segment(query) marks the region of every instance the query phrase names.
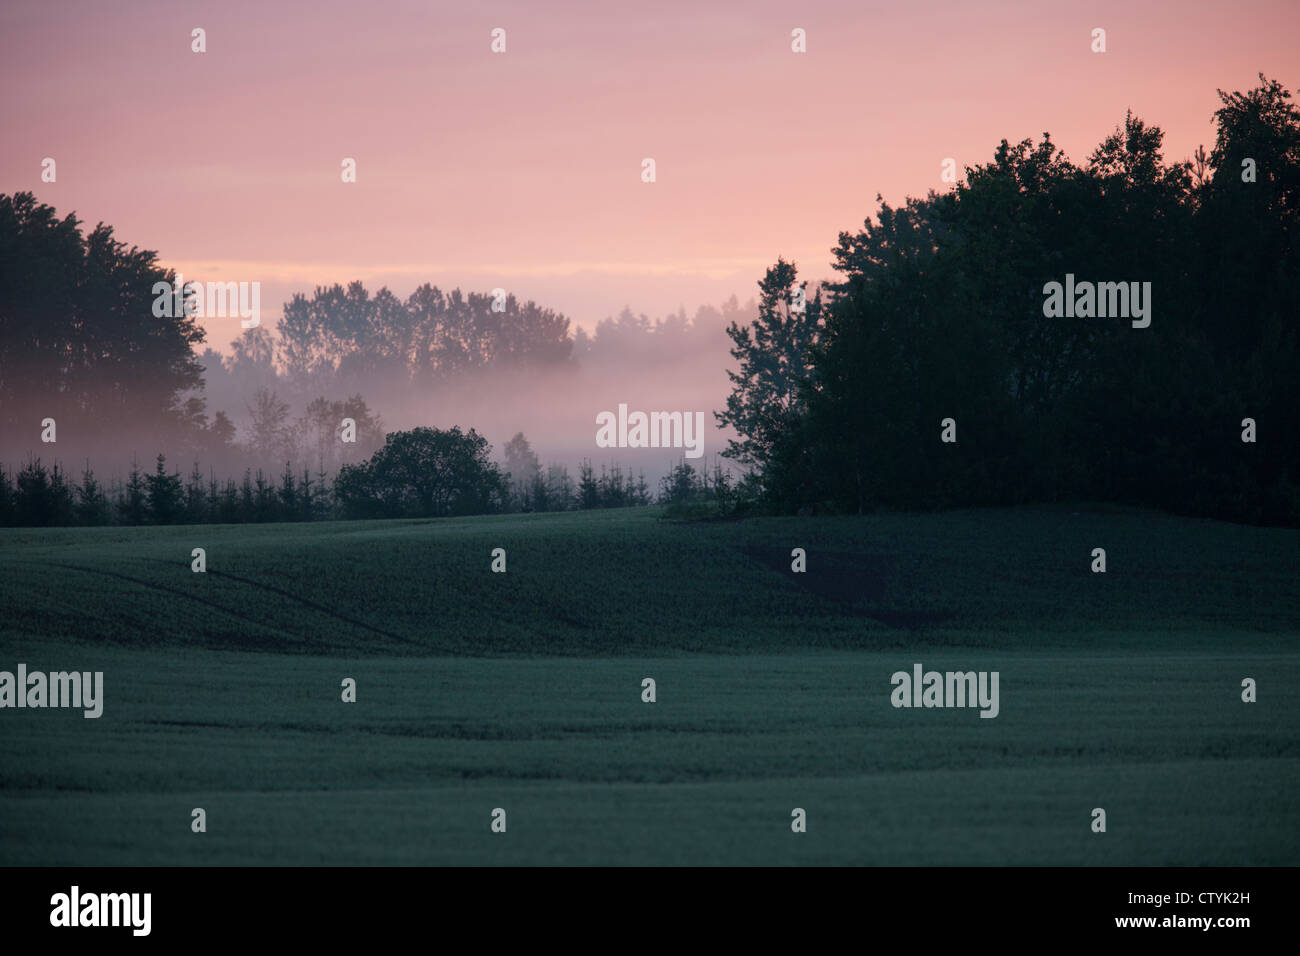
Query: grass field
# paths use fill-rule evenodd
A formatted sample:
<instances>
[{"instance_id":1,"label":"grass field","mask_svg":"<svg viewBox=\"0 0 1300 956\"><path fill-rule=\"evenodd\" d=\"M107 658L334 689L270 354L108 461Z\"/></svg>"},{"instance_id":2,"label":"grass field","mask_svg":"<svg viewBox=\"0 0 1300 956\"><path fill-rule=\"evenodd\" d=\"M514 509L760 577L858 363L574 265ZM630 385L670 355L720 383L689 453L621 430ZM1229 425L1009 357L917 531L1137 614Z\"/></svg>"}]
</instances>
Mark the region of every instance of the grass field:
<instances>
[{"instance_id":1,"label":"grass field","mask_svg":"<svg viewBox=\"0 0 1300 956\"><path fill-rule=\"evenodd\" d=\"M0 669L104 671L104 716L89 721L73 710L0 710L0 864L590 863L611 864L1300 864L1300 533L1126 511L1084 508L672 523L650 510L440 520L217 527L0 530ZM894 709L889 675L917 662L932 670L999 670L1000 716L981 720L976 709ZM807 549L808 573L790 573L791 548ZM1089 572L1094 546L1107 549L1107 574ZM1241 678L1257 680L1259 703L1241 702ZM207 833L190 832L191 808L207 810ZM1107 833L1090 831L1092 807L1107 809ZM340 702L342 678L357 679L357 703ZM791 833L791 808L807 810L807 833ZM507 574L489 572L495 547L507 549ZM490 832L493 808L507 809L507 833ZM194 547L206 549L207 574L189 570ZM641 702L642 678L656 679L658 702Z\"/></svg>"}]
</instances>

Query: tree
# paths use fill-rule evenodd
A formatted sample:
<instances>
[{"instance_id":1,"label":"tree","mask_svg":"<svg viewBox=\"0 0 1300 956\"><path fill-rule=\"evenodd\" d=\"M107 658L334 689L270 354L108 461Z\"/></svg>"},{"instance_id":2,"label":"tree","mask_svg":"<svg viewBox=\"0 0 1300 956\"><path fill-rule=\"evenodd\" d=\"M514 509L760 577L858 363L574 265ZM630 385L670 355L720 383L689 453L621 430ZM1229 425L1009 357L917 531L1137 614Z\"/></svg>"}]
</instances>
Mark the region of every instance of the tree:
<instances>
[{"instance_id":1,"label":"tree","mask_svg":"<svg viewBox=\"0 0 1300 956\"><path fill-rule=\"evenodd\" d=\"M503 452L505 464L512 490L519 501L526 504L534 484L540 476L540 464L528 441L522 432L517 432L506 445ZM536 508L535 501L532 507Z\"/></svg>"},{"instance_id":2,"label":"tree","mask_svg":"<svg viewBox=\"0 0 1300 956\"><path fill-rule=\"evenodd\" d=\"M205 493L203 477L200 467L199 462L195 460L184 489L185 497L185 519L187 523L200 523L207 519L207 497Z\"/></svg>"},{"instance_id":3,"label":"tree","mask_svg":"<svg viewBox=\"0 0 1300 956\"><path fill-rule=\"evenodd\" d=\"M39 459L29 459L28 463L18 472L13 503L15 524L29 526L58 526L72 524L74 514L72 490L57 462L51 469L46 469Z\"/></svg>"},{"instance_id":4,"label":"tree","mask_svg":"<svg viewBox=\"0 0 1300 956\"><path fill-rule=\"evenodd\" d=\"M334 470L344 462L366 457L381 445L384 439L382 418L371 411L361 395L355 394L342 401L329 401L323 395L310 402L294 428L301 439L303 450L322 469ZM356 429L355 442L342 442L343 421L351 417Z\"/></svg>"},{"instance_id":5,"label":"tree","mask_svg":"<svg viewBox=\"0 0 1300 956\"><path fill-rule=\"evenodd\" d=\"M533 477L531 484L526 491L531 508L535 511L540 512L555 510L555 504L552 500L546 479L539 470Z\"/></svg>"},{"instance_id":6,"label":"tree","mask_svg":"<svg viewBox=\"0 0 1300 956\"><path fill-rule=\"evenodd\" d=\"M336 480L335 492L347 512L357 516L436 516L483 513L499 508L506 493L505 477L489 459L490 445L471 428L466 434L458 427L446 430L423 427L387 434L384 446L363 464L342 466Z\"/></svg>"},{"instance_id":7,"label":"tree","mask_svg":"<svg viewBox=\"0 0 1300 956\"><path fill-rule=\"evenodd\" d=\"M184 515L185 503L184 491L180 473L168 474L165 468L165 455L159 454L156 460L156 471L146 477L148 508L149 514L154 524L176 524Z\"/></svg>"},{"instance_id":8,"label":"tree","mask_svg":"<svg viewBox=\"0 0 1300 956\"><path fill-rule=\"evenodd\" d=\"M289 406L278 398L275 392L260 389L255 393L253 405L249 409L251 417L249 447L258 460L265 461L281 457L294 457L295 445L293 430L289 421Z\"/></svg>"},{"instance_id":9,"label":"tree","mask_svg":"<svg viewBox=\"0 0 1300 956\"><path fill-rule=\"evenodd\" d=\"M260 523L276 521L279 517L280 511L278 496L275 486L268 481L261 469L256 470L254 482L254 500L252 520Z\"/></svg>"},{"instance_id":10,"label":"tree","mask_svg":"<svg viewBox=\"0 0 1300 956\"><path fill-rule=\"evenodd\" d=\"M624 476L618 465L614 465L607 471L603 464L600 477L597 481L598 496L601 507L611 508L616 507L624 507L627 503L627 490L625 486Z\"/></svg>"},{"instance_id":11,"label":"tree","mask_svg":"<svg viewBox=\"0 0 1300 956\"><path fill-rule=\"evenodd\" d=\"M318 506L317 499L320 495L315 484L312 480L309 469L304 469L299 486L298 498L299 502L299 519L306 521L313 521L317 518Z\"/></svg>"},{"instance_id":12,"label":"tree","mask_svg":"<svg viewBox=\"0 0 1300 956\"><path fill-rule=\"evenodd\" d=\"M599 507L601 502L600 489L589 461L585 460L581 463L576 498L576 503L579 508L585 510Z\"/></svg>"},{"instance_id":13,"label":"tree","mask_svg":"<svg viewBox=\"0 0 1300 956\"><path fill-rule=\"evenodd\" d=\"M552 510L571 510L575 505L576 490L572 479L565 465L552 465L547 468L546 482L547 496Z\"/></svg>"},{"instance_id":14,"label":"tree","mask_svg":"<svg viewBox=\"0 0 1300 956\"><path fill-rule=\"evenodd\" d=\"M245 469L245 473L239 487L238 506L236 512L238 516L237 520L241 522L250 522L256 519L257 507L257 501L255 497L251 469ZM259 482L262 480L259 471Z\"/></svg>"},{"instance_id":15,"label":"tree","mask_svg":"<svg viewBox=\"0 0 1300 956\"><path fill-rule=\"evenodd\" d=\"M284 470L281 476L281 483L278 491L281 514L284 520L295 521L302 519L300 496L291 462L286 461Z\"/></svg>"},{"instance_id":16,"label":"tree","mask_svg":"<svg viewBox=\"0 0 1300 956\"><path fill-rule=\"evenodd\" d=\"M148 517L148 498L145 481L133 456L130 473L122 494L117 503L119 519L124 525L140 525L145 523Z\"/></svg>"},{"instance_id":17,"label":"tree","mask_svg":"<svg viewBox=\"0 0 1300 956\"><path fill-rule=\"evenodd\" d=\"M426 283L418 288L403 303L384 287L372 297L361 282L315 288L312 298L297 294L285 307L279 326L279 357L291 382L309 394L339 384L349 385L365 377L427 382L494 366L556 365L568 361L573 347L568 318L531 301L520 303L512 294L499 301L494 295L453 290L448 294Z\"/></svg>"},{"instance_id":18,"label":"tree","mask_svg":"<svg viewBox=\"0 0 1300 956\"><path fill-rule=\"evenodd\" d=\"M762 467L768 463L777 440L800 409L800 390L811 372L811 352L820 327L822 306L820 290L810 299L806 297L806 283L797 284L797 266L780 258L759 283L761 293L758 318L750 325L740 326L733 321L726 330L734 345L730 355L739 362L739 371L727 371L733 387L724 412L714 413L719 425L734 427L741 440L730 439L723 454L745 464Z\"/></svg>"},{"instance_id":19,"label":"tree","mask_svg":"<svg viewBox=\"0 0 1300 956\"><path fill-rule=\"evenodd\" d=\"M109 505L107 497L95 476L87 459L83 473L81 485L77 489L76 517L79 524L93 526L107 523L109 516Z\"/></svg>"},{"instance_id":20,"label":"tree","mask_svg":"<svg viewBox=\"0 0 1300 956\"><path fill-rule=\"evenodd\" d=\"M14 517L14 491L12 482L4 468L0 464L0 526L9 526L16 523Z\"/></svg>"},{"instance_id":21,"label":"tree","mask_svg":"<svg viewBox=\"0 0 1300 956\"><path fill-rule=\"evenodd\" d=\"M179 297L156 294L157 284L170 288L177 276L157 264L157 253L127 246L114 238L112 228L101 223L84 236L74 215L58 218L52 207L39 203L31 192L0 196L0 440L10 452L32 424L50 416L57 420L61 435L95 435L95 422L129 423L151 436L179 437L186 427L182 395L201 386L201 368L192 350L205 336L195 317L178 308Z\"/></svg>"},{"instance_id":22,"label":"tree","mask_svg":"<svg viewBox=\"0 0 1300 956\"><path fill-rule=\"evenodd\" d=\"M1260 74L1258 87L1244 92L1218 93L1222 106L1214 115L1217 133L1209 161L1214 175L1200 195L1196 234L1198 249L1190 274L1205 278L1196 291L1199 308L1192 317L1208 360L1198 363L1206 385L1205 417L1214 425L1190 436L1197 460L1238 461L1239 442L1217 443L1206 440L1231 425L1238 428L1247 408L1278 437L1300 435L1300 331L1295 323L1300 310L1300 111L1283 85ZM1300 442L1283 440L1255 445L1244 475L1220 478L1215 497L1235 500L1234 510L1256 520L1300 525Z\"/></svg>"},{"instance_id":23,"label":"tree","mask_svg":"<svg viewBox=\"0 0 1300 956\"><path fill-rule=\"evenodd\" d=\"M233 479L227 479L221 491L216 507L217 521L224 524L232 524L245 520L241 515L240 491Z\"/></svg>"},{"instance_id":24,"label":"tree","mask_svg":"<svg viewBox=\"0 0 1300 956\"><path fill-rule=\"evenodd\" d=\"M1279 437L1300 433L1300 333L1294 319L1300 312L1300 114L1280 84L1261 77L1260 88L1221 96L1214 151L1193 162L1164 160L1162 130L1129 113L1080 167L1070 162L1045 133L1040 141L1000 142L989 162L967 169L965 180L949 193L882 206L857 234L841 233L821 324L809 347L806 375L777 375L785 317L778 308L793 281L792 268L768 269L757 331L730 330L741 364L723 421L742 434L728 454L759 466L767 503L790 511L807 504L857 512L876 506L929 508L1085 497L1249 521L1300 523L1300 444L1284 440L1247 444L1238 437L1245 417L1267 422ZM1089 287L1077 313L1048 311L1044 295L1062 282ZM961 438L941 443L940 426L951 418ZM1102 283L1112 307L1101 313Z\"/></svg>"},{"instance_id":25,"label":"tree","mask_svg":"<svg viewBox=\"0 0 1300 956\"><path fill-rule=\"evenodd\" d=\"M700 487L700 478L689 463L682 461L671 469L660 481L659 503L671 506L683 506L694 500Z\"/></svg>"}]
</instances>

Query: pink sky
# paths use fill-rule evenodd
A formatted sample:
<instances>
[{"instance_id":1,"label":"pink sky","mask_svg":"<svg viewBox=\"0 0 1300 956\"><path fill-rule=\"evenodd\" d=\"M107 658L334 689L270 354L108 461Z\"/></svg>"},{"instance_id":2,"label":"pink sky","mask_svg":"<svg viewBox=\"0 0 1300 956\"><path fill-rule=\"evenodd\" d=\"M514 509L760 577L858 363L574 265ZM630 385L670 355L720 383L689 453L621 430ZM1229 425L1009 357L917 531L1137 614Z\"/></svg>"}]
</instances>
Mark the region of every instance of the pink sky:
<instances>
[{"instance_id":1,"label":"pink sky","mask_svg":"<svg viewBox=\"0 0 1300 956\"><path fill-rule=\"evenodd\" d=\"M420 282L485 290L498 286L561 311L587 327L626 304L652 315L753 294L765 267L782 254L812 279L826 277L835 237L875 212L877 192L893 203L937 187L945 156L963 166L987 161L999 139L1037 138L1044 130L1079 163L1130 109L1166 131L1166 158L1180 160L1211 140L1216 88L1248 89L1261 70L1294 90L1300 83L1300 2L1061 3L935 2L576 3L290 2L6 2L0 10L0 192L31 190L61 213L111 223L119 239L154 250L189 279L262 282L263 322L273 327L288 293L354 277L404 296ZM210 321L209 343L223 350L239 329L235 318ZM340 182L342 158L357 159L358 183ZM507 53L489 52L492 28L507 30ZM656 159L658 182L641 183L641 158ZM40 182L41 160L56 158L58 182ZM190 52L192 28L207 30L207 53ZM1090 52L1092 28L1106 29L1108 52ZM791 53L790 34L806 29L808 53Z\"/></svg>"}]
</instances>

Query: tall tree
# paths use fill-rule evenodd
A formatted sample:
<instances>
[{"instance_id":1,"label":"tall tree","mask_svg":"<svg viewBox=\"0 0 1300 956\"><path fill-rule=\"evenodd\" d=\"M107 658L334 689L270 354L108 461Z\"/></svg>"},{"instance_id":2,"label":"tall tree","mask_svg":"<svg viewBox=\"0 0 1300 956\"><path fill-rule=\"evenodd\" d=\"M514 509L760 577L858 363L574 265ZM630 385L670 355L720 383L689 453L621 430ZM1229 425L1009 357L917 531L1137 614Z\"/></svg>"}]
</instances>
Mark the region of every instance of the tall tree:
<instances>
[{"instance_id":1,"label":"tall tree","mask_svg":"<svg viewBox=\"0 0 1300 956\"><path fill-rule=\"evenodd\" d=\"M522 502L527 502L534 484L540 475L540 465L537 457L523 433L519 432L514 435L504 448L503 452L505 465L515 496Z\"/></svg>"},{"instance_id":2,"label":"tall tree","mask_svg":"<svg viewBox=\"0 0 1300 956\"><path fill-rule=\"evenodd\" d=\"M812 371L812 350L820 328L822 307L820 289L808 298L806 283L798 283L796 265L779 259L760 282L759 317L751 324L742 327L733 321L726 330L734 344L730 355L739 362L739 370L727 372L732 385L725 411L714 413L718 423L735 429L741 439L731 439L723 454L747 465L765 466L772 456L774 445L800 411L801 390Z\"/></svg>"},{"instance_id":3,"label":"tall tree","mask_svg":"<svg viewBox=\"0 0 1300 956\"><path fill-rule=\"evenodd\" d=\"M186 430L182 395L200 386L201 368L192 349L204 339L204 331L173 295L155 291L156 285L171 288L177 276L157 264L157 253L124 245L103 222L84 236L74 215L58 218L53 208L38 202L32 193L0 196L0 452L28 448L45 417L56 419L60 440L99 436L109 421L116 442L128 431L171 439Z\"/></svg>"}]
</instances>

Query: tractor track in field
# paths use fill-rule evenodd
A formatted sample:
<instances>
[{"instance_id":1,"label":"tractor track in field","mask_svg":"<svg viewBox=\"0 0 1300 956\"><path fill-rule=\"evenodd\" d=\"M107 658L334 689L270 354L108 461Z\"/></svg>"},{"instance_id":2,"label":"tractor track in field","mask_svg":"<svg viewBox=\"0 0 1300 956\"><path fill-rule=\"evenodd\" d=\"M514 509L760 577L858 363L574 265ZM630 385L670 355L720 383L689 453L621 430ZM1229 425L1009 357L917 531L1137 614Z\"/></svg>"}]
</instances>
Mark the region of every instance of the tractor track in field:
<instances>
[{"instance_id":1,"label":"tractor track in field","mask_svg":"<svg viewBox=\"0 0 1300 956\"><path fill-rule=\"evenodd\" d=\"M295 638L300 636L291 634L278 627L256 619L239 611L229 608L207 599L185 591L117 572L77 565L48 562L48 566L108 577L138 585L147 589L177 596L203 605L255 626L275 630Z\"/></svg>"},{"instance_id":2,"label":"tractor track in field","mask_svg":"<svg viewBox=\"0 0 1300 956\"><path fill-rule=\"evenodd\" d=\"M365 630L391 640L411 646L427 649L422 643L415 639L381 629L349 617L318 603L273 586L248 578L226 572L208 570L206 573L232 580L287 598L343 623Z\"/></svg>"},{"instance_id":3,"label":"tractor track in field","mask_svg":"<svg viewBox=\"0 0 1300 956\"><path fill-rule=\"evenodd\" d=\"M97 568L51 562L48 566L100 575L136 584L149 589L181 597L229 615L250 624L284 633L288 636L307 640L314 649L325 650L328 646L312 635L295 635L276 625L258 620L248 615L192 593L121 573ZM208 569L205 573L221 578L228 579L284 597L350 626L359 628L397 642L418 647L425 647L421 643L411 638L383 630L344 615L324 606L279 588L238 575ZM152 563L165 564L171 563L159 560Z\"/></svg>"},{"instance_id":4,"label":"tractor track in field","mask_svg":"<svg viewBox=\"0 0 1300 956\"><path fill-rule=\"evenodd\" d=\"M412 646L424 648L425 646L415 639L381 629L342 614L328 607L285 590L256 580L232 573L208 569L205 573L213 576L238 582L289 599L347 625L362 629L394 641ZM157 559L145 559L153 563L171 566L172 562Z\"/></svg>"}]
</instances>

